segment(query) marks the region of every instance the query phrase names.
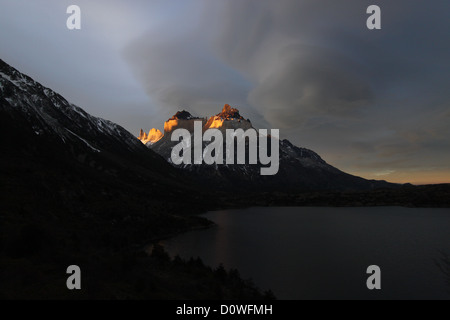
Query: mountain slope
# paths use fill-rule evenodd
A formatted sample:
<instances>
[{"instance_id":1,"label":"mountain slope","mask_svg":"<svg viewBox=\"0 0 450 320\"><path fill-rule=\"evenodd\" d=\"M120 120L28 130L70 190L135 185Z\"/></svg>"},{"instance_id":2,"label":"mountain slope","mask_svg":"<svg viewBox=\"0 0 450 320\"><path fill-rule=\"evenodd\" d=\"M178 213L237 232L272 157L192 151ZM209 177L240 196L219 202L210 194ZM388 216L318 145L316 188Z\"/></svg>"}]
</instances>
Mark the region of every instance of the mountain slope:
<instances>
[{"instance_id":1,"label":"mountain slope","mask_svg":"<svg viewBox=\"0 0 450 320\"><path fill-rule=\"evenodd\" d=\"M194 185L188 176L175 168L117 124L90 115L67 101L61 96L24 75L0 60L0 298L65 298L69 299L90 298L187 298L195 290L200 298L219 297L206 286L193 288L198 281L209 282L213 272L204 266L198 268L195 274L189 273L189 266L168 261L164 255L149 258L142 251L142 246L164 237L194 228L209 226L210 222L190 214L204 211L210 204ZM67 267L73 264L80 265L83 277L83 290L76 292L68 291L65 285ZM234 299L237 293L224 288Z\"/></svg>"},{"instance_id":2,"label":"mountain slope","mask_svg":"<svg viewBox=\"0 0 450 320\"><path fill-rule=\"evenodd\" d=\"M262 166L258 164L254 165L245 164L241 165L190 165L183 164L179 166L195 175L197 180L205 184L223 189L240 191L245 190L252 192L265 191L274 191L293 192L323 190L345 190L349 191L360 190L368 190L387 187L396 187L396 185L381 181L368 180L345 173L328 164L317 154L313 151L295 146L287 140L279 140L280 163L279 172L273 176L261 176L260 171ZM158 153L170 163L172 163L171 154L173 147L179 143L171 141L172 132L176 129L181 128L187 129L193 135L194 121L202 121L203 132L209 129L219 129L225 138L226 129L240 129L247 130L253 128L252 123L241 116L238 110L226 104L221 113L208 119L192 117L187 111L180 112L166 122L164 136L157 141L146 145ZM224 160L227 149L224 141ZM208 143L203 142L203 150ZM248 142L246 148L248 155Z\"/></svg>"},{"instance_id":3,"label":"mountain slope","mask_svg":"<svg viewBox=\"0 0 450 320\"><path fill-rule=\"evenodd\" d=\"M180 227L178 215L199 209L195 202L201 197L194 195L187 196L187 191L195 190L188 176L171 166L157 154L147 148L126 130L114 123L90 115L58 94L36 82L0 60L0 148L2 152L0 159L0 166L2 208L11 212L26 211L31 213L35 207L48 207L59 216L69 213L105 218L114 217L118 219L147 219L148 223L153 223L149 228L159 233L171 232ZM179 204L169 200L174 198L184 199L190 205L187 210ZM167 228L157 229L159 222L176 220L173 225L167 224Z\"/></svg>"},{"instance_id":4,"label":"mountain slope","mask_svg":"<svg viewBox=\"0 0 450 320\"><path fill-rule=\"evenodd\" d=\"M137 139L124 129L118 125L109 121L89 115L82 109L70 103L61 96L49 89L44 87L27 76L22 74L16 70L0 60L0 110L8 117L22 121L27 122L29 126L25 126L22 130L32 129L28 138L34 137L57 139L67 145L75 145L90 152L114 152L122 154L145 152ZM25 145L28 141L22 141ZM158 161L156 156L154 161Z\"/></svg>"},{"instance_id":5,"label":"mountain slope","mask_svg":"<svg viewBox=\"0 0 450 320\"><path fill-rule=\"evenodd\" d=\"M126 217L132 212L139 216L152 217L151 208L155 208L155 212L165 212L169 218L173 212L177 215L199 210L200 205L196 203L201 197L188 175L170 165L160 156L147 148L131 134L117 124L90 115L80 108L70 103L60 95L45 87L0 60L0 148L3 152L0 158L3 198L7 200L2 204L12 206L14 211L28 199L32 202L41 202L42 197L52 199L63 205L61 211L65 210L77 212L83 210ZM83 201L89 202L104 203L104 208L94 209ZM191 206L184 208L179 202L169 201L174 198L182 199ZM33 192L26 192L30 188L34 188Z\"/></svg>"}]
</instances>

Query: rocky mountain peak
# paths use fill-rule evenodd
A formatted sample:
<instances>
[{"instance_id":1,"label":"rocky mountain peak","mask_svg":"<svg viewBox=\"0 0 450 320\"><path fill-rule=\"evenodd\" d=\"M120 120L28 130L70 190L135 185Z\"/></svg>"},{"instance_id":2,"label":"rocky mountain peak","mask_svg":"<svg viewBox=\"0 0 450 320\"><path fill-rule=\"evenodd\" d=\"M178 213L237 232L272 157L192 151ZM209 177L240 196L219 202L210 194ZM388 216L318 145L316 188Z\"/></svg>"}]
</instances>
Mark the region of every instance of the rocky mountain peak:
<instances>
[{"instance_id":1,"label":"rocky mountain peak","mask_svg":"<svg viewBox=\"0 0 450 320\"><path fill-rule=\"evenodd\" d=\"M163 133L159 130L154 128L152 129L151 129L147 137L148 142L154 143L158 141L163 137Z\"/></svg>"},{"instance_id":2,"label":"rocky mountain peak","mask_svg":"<svg viewBox=\"0 0 450 320\"><path fill-rule=\"evenodd\" d=\"M140 131L138 139L142 141L147 139L147 134L142 130L144 129L140 129Z\"/></svg>"},{"instance_id":3,"label":"rocky mountain peak","mask_svg":"<svg viewBox=\"0 0 450 320\"><path fill-rule=\"evenodd\" d=\"M232 108L229 104L225 104L223 108L221 113L217 114L218 117L225 119L239 119L244 120L244 119L240 114L238 109L234 108Z\"/></svg>"},{"instance_id":4,"label":"rocky mountain peak","mask_svg":"<svg viewBox=\"0 0 450 320\"><path fill-rule=\"evenodd\" d=\"M152 144L158 141L163 137L163 133L159 130L155 128L152 128L149 132L148 134L143 131L143 129L140 130L140 133L138 138L141 142L145 144L149 143Z\"/></svg>"},{"instance_id":5,"label":"rocky mountain peak","mask_svg":"<svg viewBox=\"0 0 450 320\"><path fill-rule=\"evenodd\" d=\"M193 131L195 121L200 119L203 123L207 120L192 116L192 114L187 111L183 110L184 111L179 111L171 118L167 120L164 124L164 132L166 133L170 133L174 130L180 128L186 129L190 131Z\"/></svg>"},{"instance_id":6,"label":"rocky mountain peak","mask_svg":"<svg viewBox=\"0 0 450 320\"><path fill-rule=\"evenodd\" d=\"M187 111L183 110L184 111L178 111L173 117L168 120L188 120L197 119L197 118L193 116Z\"/></svg>"}]
</instances>

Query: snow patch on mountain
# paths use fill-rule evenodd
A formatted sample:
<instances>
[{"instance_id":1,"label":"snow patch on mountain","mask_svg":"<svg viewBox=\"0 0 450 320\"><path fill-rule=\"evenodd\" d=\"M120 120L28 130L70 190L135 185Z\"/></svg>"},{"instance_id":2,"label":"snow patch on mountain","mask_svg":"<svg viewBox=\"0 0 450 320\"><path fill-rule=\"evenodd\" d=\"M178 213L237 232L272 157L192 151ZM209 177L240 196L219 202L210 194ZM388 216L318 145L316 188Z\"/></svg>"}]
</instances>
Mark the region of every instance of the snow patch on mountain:
<instances>
[{"instance_id":1,"label":"snow patch on mountain","mask_svg":"<svg viewBox=\"0 0 450 320\"><path fill-rule=\"evenodd\" d=\"M107 139L111 142L115 140L119 144L124 144L131 151L142 148L142 144L132 135L120 126L110 121L89 115L84 110L69 102L59 94L43 86L27 76L22 74L0 59L0 84L2 92L2 97L6 102L1 105L2 109L8 112L14 112L19 111L26 117L34 131L39 133L39 135L48 134L58 136L65 143L76 138L82 141L92 150L96 152L102 148L102 143L96 140Z\"/></svg>"},{"instance_id":2,"label":"snow patch on mountain","mask_svg":"<svg viewBox=\"0 0 450 320\"><path fill-rule=\"evenodd\" d=\"M95 148L84 139L79 136L68 129L66 130L78 138L82 141L90 148L94 151L97 152L102 152L99 149Z\"/></svg>"}]
</instances>

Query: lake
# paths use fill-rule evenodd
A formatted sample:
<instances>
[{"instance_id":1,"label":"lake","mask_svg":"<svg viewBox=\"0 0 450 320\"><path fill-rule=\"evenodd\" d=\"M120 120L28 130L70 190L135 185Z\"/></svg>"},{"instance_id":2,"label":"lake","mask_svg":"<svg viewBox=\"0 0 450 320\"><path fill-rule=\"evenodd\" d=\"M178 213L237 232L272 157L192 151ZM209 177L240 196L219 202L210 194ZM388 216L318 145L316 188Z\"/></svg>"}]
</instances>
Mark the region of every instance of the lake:
<instances>
[{"instance_id":1,"label":"lake","mask_svg":"<svg viewBox=\"0 0 450 320\"><path fill-rule=\"evenodd\" d=\"M203 215L217 224L214 228L192 231L161 243L171 255L179 254L182 258L199 257L208 265L216 267L222 262L226 268L237 268L243 278L251 278L262 290L271 289L279 299L450 299L444 275L434 262L441 257L441 251L450 254L450 209L402 208L398 207L350 208L293 207L289 208L255 208L211 212ZM367 268L371 265L378 265L381 269L381 290L371 291L367 289Z\"/></svg>"}]
</instances>

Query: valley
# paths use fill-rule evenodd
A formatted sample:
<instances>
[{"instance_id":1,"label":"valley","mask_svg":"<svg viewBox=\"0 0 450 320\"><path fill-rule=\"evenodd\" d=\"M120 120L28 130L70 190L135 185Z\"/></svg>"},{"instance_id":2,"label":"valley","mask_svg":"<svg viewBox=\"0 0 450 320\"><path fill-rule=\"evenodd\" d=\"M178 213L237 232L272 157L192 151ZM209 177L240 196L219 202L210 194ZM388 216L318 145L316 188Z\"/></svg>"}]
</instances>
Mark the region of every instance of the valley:
<instances>
[{"instance_id":1,"label":"valley","mask_svg":"<svg viewBox=\"0 0 450 320\"><path fill-rule=\"evenodd\" d=\"M260 167L243 164L232 166L176 166L168 162L174 144L169 137L175 128L193 129L194 118L188 113L179 113L169 120L164 135L154 130L146 145L119 125L90 115L61 96L0 60L0 182L0 297L7 299L188 299L254 299L273 298L273 294L261 292L250 282L242 279L235 270L226 270L218 266L207 266L195 259L170 258L158 245L150 256L142 248L162 239L194 229L211 227L212 223L197 214L222 208L258 206L373 206L385 205L406 206L449 206L450 190L448 185L417 187L363 179L345 173L329 165L314 151L294 146L287 140L280 141L280 170L276 176L260 176ZM216 128L248 128L252 124L230 108L225 108L213 121L203 120ZM78 292L68 291L65 286L67 266L76 264L83 269L85 288Z\"/></svg>"}]
</instances>

